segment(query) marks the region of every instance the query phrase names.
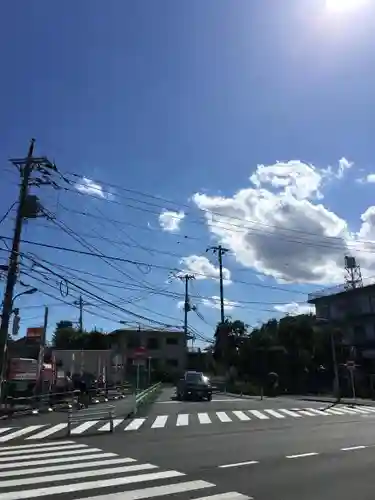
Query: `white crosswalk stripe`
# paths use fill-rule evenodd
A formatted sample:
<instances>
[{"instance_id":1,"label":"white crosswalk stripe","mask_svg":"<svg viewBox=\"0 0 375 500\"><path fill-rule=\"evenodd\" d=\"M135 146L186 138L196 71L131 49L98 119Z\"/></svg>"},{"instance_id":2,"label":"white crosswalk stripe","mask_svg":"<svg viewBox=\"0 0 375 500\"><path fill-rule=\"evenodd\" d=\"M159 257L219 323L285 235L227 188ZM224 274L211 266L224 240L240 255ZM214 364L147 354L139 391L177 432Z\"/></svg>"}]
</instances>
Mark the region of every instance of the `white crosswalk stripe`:
<instances>
[{"instance_id":1,"label":"white crosswalk stripe","mask_svg":"<svg viewBox=\"0 0 375 500\"><path fill-rule=\"evenodd\" d=\"M246 410L232 410L190 413L179 413L175 415L163 415L144 417L135 417L130 419L118 418L113 419L113 427L119 431L132 432L152 429L156 432L173 427L182 428L188 428L198 425L238 424L240 423L252 425L259 421L281 420L314 417L327 417L331 419L337 417L348 417L355 418L364 415L372 415L375 411L375 407L335 405L328 406L297 408L263 408L259 410L252 409ZM67 438L67 423L58 424L32 425L21 428L9 427L0 428L0 444L15 440L25 439L26 443L34 440L35 444L24 445L35 449L38 445L37 441L51 442L55 438ZM72 427L72 437L97 432L107 432L111 429L109 422L95 421L88 421Z\"/></svg>"},{"instance_id":2,"label":"white crosswalk stripe","mask_svg":"<svg viewBox=\"0 0 375 500\"><path fill-rule=\"evenodd\" d=\"M41 497L52 500L54 496L63 494L65 500L135 500L157 498L162 499L172 495L175 500L186 498L186 494L194 496L196 500L248 500L252 498L239 492L225 492L213 483L195 478L189 478L185 473L175 470L165 470L153 463L140 463L135 459L106 452L70 441L60 441L54 446L46 445L24 445L0 447L0 456L7 456L6 471L0 470L0 500L29 500ZM79 456L75 455L77 445L87 449L87 454ZM65 455L62 459L48 460L51 450L55 450L55 455ZM44 460L34 460L44 454ZM95 455L97 459L90 459Z\"/></svg>"}]
</instances>

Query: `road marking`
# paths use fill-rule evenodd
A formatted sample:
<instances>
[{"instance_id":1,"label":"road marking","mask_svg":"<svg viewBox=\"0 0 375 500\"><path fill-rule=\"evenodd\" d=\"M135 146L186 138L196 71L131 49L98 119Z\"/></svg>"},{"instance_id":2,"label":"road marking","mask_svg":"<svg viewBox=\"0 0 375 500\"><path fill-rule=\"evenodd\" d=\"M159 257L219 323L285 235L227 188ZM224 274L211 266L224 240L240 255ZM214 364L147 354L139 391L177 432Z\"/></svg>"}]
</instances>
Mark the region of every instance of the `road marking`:
<instances>
[{"instance_id":1,"label":"road marking","mask_svg":"<svg viewBox=\"0 0 375 500\"><path fill-rule=\"evenodd\" d=\"M28 434L45 426L43 425L33 425L31 426L25 427L4 436L0 436L0 442L6 442L13 439L20 437L26 434Z\"/></svg>"},{"instance_id":2,"label":"road marking","mask_svg":"<svg viewBox=\"0 0 375 500\"><path fill-rule=\"evenodd\" d=\"M219 411L221 412L216 412L216 414L218 418L221 422L232 422L232 419L225 413L227 412Z\"/></svg>"},{"instance_id":3,"label":"road marking","mask_svg":"<svg viewBox=\"0 0 375 500\"><path fill-rule=\"evenodd\" d=\"M256 461L247 461L243 462L230 464L228 464L217 466L220 468L228 468L239 467L249 465L257 464L260 462Z\"/></svg>"},{"instance_id":4,"label":"road marking","mask_svg":"<svg viewBox=\"0 0 375 500\"><path fill-rule=\"evenodd\" d=\"M1 452L2 451L6 450L27 449L42 448L50 446L56 446L56 442L51 442L47 443L36 443L24 445L8 446L4 447L0 447ZM75 441L59 441L58 445L65 445L76 444Z\"/></svg>"},{"instance_id":5,"label":"road marking","mask_svg":"<svg viewBox=\"0 0 375 500\"><path fill-rule=\"evenodd\" d=\"M327 415L326 414L320 411L313 408L309 408L307 409L299 410L299 413L306 416Z\"/></svg>"},{"instance_id":6,"label":"road marking","mask_svg":"<svg viewBox=\"0 0 375 500\"><path fill-rule=\"evenodd\" d=\"M124 430L127 431L133 431L137 430L143 425L146 420L146 418L135 418L126 426Z\"/></svg>"},{"instance_id":7,"label":"road marking","mask_svg":"<svg viewBox=\"0 0 375 500\"><path fill-rule=\"evenodd\" d=\"M118 419L114 418L116 419L113 419L113 429L114 429L124 421L124 418ZM98 431L110 431L110 422L105 423L103 426L98 429Z\"/></svg>"},{"instance_id":8,"label":"road marking","mask_svg":"<svg viewBox=\"0 0 375 500\"><path fill-rule=\"evenodd\" d=\"M251 413L256 417L260 419L269 419L269 416L265 415L259 411L257 410L247 410Z\"/></svg>"},{"instance_id":9,"label":"road marking","mask_svg":"<svg viewBox=\"0 0 375 500\"><path fill-rule=\"evenodd\" d=\"M23 500L45 496L61 494L73 493L81 491L94 490L98 489L131 484L142 482L166 479L185 476L185 474L175 471L165 471L161 472L144 474L138 474L134 476L128 476L103 480L67 484L59 486L49 486L45 488L41 488L22 490L0 493L0 500ZM134 496L134 491L129 491L128 494L129 494L128 498L143 498ZM121 493L122 496L118 495L117 498L125 499L126 493ZM106 495L102 498L110 499L110 495Z\"/></svg>"},{"instance_id":10,"label":"road marking","mask_svg":"<svg viewBox=\"0 0 375 500\"><path fill-rule=\"evenodd\" d=\"M187 426L189 423L189 414L178 414L177 419L176 426Z\"/></svg>"},{"instance_id":11,"label":"road marking","mask_svg":"<svg viewBox=\"0 0 375 500\"><path fill-rule=\"evenodd\" d=\"M36 450L36 454L25 455L17 457L12 457L12 460L20 461L22 460L38 458L47 458L52 457L50 458L56 457L56 452L50 453L44 453L40 450ZM84 454L94 452L98 452L102 451L98 448L87 448L83 449L66 451L59 452L58 456L64 456ZM0 457L0 462L4 462L9 461L9 457ZM3 465L0 466L3 468ZM1 494L0 497L1 500Z\"/></svg>"},{"instance_id":12,"label":"road marking","mask_svg":"<svg viewBox=\"0 0 375 500\"><path fill-rule=\"evenodd\" d=\"M341 411L337 409L332 408L328 408L324 410L325 413L337 415L343 415L345 414Z\"/></svg>"},{"instance_id":13,"label":"road marking","mask_svg":"<svg viewBox=\"0 0 375 500\"><path fill-rule=\"evenodd\" d=\"M96 459L100 459L113 457L117 457L118 455L114 453L104 453L94 453L90 455L74 456L70 457L58 458L48 458L41 460L34 460L35 456L34 454L32 464L33 466L40 465L46 465L62 463L75 462L79 462L87 460ZM26 461L24 462L19 462L13 463L1 464L1 469L11 469L25 467L30 467L30 461ZM52 456L56 456L55 452ZM45 454L40 456L45 457ZM24 459L28 457L22 457ZM73 469L74 465L71 466Z\"/></svg>"},{"instance_id":14,"label":"road marking","mask_svg":"<svg viewBox=\"0 0 375 500\"><path fill-rule=\"evenodd\" d=\"M104 468L77 472L71 472L46 476L33 477L20 479L20 478L8 480L0 481L0 488L8 488L20 486L35 485L51 482L96 477L114 474L124 474L130 472L137 472L159 468L157 466L147 463L145 464L139 464L120 467L116 467L105 469Z\"/></svg>"},{"instance_id":15,"label":"road marking","mask_svg":"<svg viewBox=\"0 0 375 500\"><path fill-rule=\"evenodd\" d=\"M164 415L160 416L157 416L155 420L151 426L151 428L161 428L165 427L166 423L168 419L168 415Z\"/></svg>"},{"instance_id":16,"label":"road marking","mask_svg":"<svg viewBox=\"0 0 375 500\"><path fill-rule=\"evenodd\" d=\"M295 411L290 410L286 409L281 409L278 411L281 411L290 416L297 418L301 418L303 416L299 414Z\"/></svg>"},{"instance_id":17,"label":"road marking","mask_svg":"<svg viewBox=\"0 0 375 500\"><path fill-rule=\"evenodd\" d=\"M169 485L146 488L124 492L102 495L93 497L96 500L141 500L186 492L200 490L206 488L211 488L215 486L213 483L209 483L205 481L189 481ZM250 500L250 496L246 498Z\"/></svg>"},{"instance_id":18,"label":"road marking","mask_svg":"<svg viewBox=\"0 0 375 500\"><path fill-rule=\"evenodd\" d=\"M369 446L360 445L362 446L356 446L344 448L341 448L341 451L351 451L355 450L364 449L368 447Z\"/></svg>"},{"instance_id":19,"label":"road marking","mask_svg":"<svg viewBox=\"0 0 375 500\"><path fill-rule=\"evenodd\" d=\"M71 471L74 467L74 470L78 469L82 469L90 467L97 467L101 468L110 465L116 465L134 462L137 460L130 458L114 458L116 459L90 461L79 463L70 464L70 463L61 465L42 467L30 468L18 470L8 470L4 472L0 472L0 477L19 476L33 475L40 474L44 474L48 472L55 472L67 470Z\"/></svg>"},{"instance_id":20,"label":"road marking","mask_svg":"<svg viewBox=\"0 0 375 500\"><path fill-rule=\"evenodd\" d=\"M67 423L59 423L61 424L57 424L38 433L26 438L26 440L33 440L42 439L47 437L64 429L67 427ZM34 447L37 445L29 445Z\"/></svg>"},{"instance_id":21,"label":"road marking","mask_svg":"<svg viewBox=\"0 0 375 500\"><path fill-rule=\"evenodd\" d=\"M360 408L361 410L365 410L369 412L375 412L375 407L364 406L363 408L363 406L361 407L355 406L355 409L359 409Z\"/></svg>"},{"instance_id":22,"label":"road marking","mask_svg":"<svg viewBox=\"0 0 375 500\"><path fill-rule=\"evenodd\" d=\"M356 407L352 409L359 413L368 415L369 414L374 412L370 411L369 411L365 409Z\"/></svg>"},{"instance_id":23,"label":"road marking","mask_svg":"<svg viewBox=\"0 0 375 500\"><path fill-rule=\"evenodd\" d=\"M64 450L83 449L87 449L87 445L85 444L60 445L55 442L55 446L49 446L42 448L38 448L36 451L37 453L57 451ZM0 457L7 456L16 456L29 454L33 452L33 449L13 450L2 451L0 447Z\"/></svg>"},{"instance_id":24,"label":"road marking","mask_svg":"<svg viewBox=\"0 0 375 500\"><path fill-rule=\"evenodd\" d=\"M339 411L346 413L344 414L358 415L358 412L353 409L348 408L340 407Z\"/></svg>"},{"instance_id":25,"label":"road marking","mask_svg":"<svg viewBox=\"0 0 375 500\"><path fill-rule=\"evenodd\" d=\"M253 497L251 497L235 492L229 492L227 493L210 495L208 496L196 498L195 500L253 500Z\"/></svg>"},{"instance_id":26,"label":"road marking","mask_svg":"<svg viewBox=\"0 0 375 500\"><path fill-rule=\"evenodd\" d=\"M251 418L242 411L234 411L232 412L239 420L244 421L249 421L250 419Z\"/></svg>"},{"instance_id":27,"label":"road marking","mask_svg":"<svg viewBox=\"0 0 375 500\"><path fill-rule=\"evenodd\" d=\"M211 420L208 414L209 413L198 413L198 417L200 425L201 424L210 424L211 422Z\"/></svg>"},{"instance_id":28,"label":"road marking","mask_svg":"<svg viewBox=\"0 0 375 500\"><path fill-rule=\"evenodd\" d=\"M286 458L291 459L302 458L306 457L315 456L319 454L315 452L310 452L312 453L307 453L295 455L292 455L286 456ZM0 497L1 499L1 495Z\"/></svg>"},{"instance_id":29,"label":"road marking","mask_svg":"<svg viewBox=\"0 0 375 500\"><path fill-rule=\"evenodd\" d=\"M270 409L264 409L263 411L268 413L276 418L281 419L285 418L285 416L281 414L274 410Z\"/></svg>"},{"instance_id":30,"label":"road marking","mask_svg":"<svg viewBox=\"0 0 375 500\"><path fill-rule=\"evenodd\" d=\"M100 420L97 420L93 421L88 421L83 423L77 427L71 430L71 434L77 435L75 434L81 434L90 428L96 425L99 421Z\"/></svg>"}]
</instances>

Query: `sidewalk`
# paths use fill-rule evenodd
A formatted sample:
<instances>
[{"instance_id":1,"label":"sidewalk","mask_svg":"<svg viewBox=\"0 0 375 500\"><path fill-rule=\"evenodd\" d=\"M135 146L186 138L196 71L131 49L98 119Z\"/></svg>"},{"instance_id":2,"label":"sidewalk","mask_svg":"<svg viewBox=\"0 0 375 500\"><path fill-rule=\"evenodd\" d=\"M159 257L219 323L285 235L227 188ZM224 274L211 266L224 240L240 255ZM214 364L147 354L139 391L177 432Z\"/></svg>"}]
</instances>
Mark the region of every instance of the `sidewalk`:
<instances>
[{"instance_id":1,"label":"sidewalk","mask_svg":"<svg viewBox=\"0 0 375 500\"><path fill-rule=\"evenodd\" d=\"M301 400L308 401L312 401L330 403L334 404L335 403L349 405L360 405L375 406L375 400L370 399L358 398L355 399L351 398L345 398L347 397L342 398L338 401L336 397L330 396L319 395L313 396L300 396L296 395L294 396L290 395L289 397Z\"/></svg>"}]
</instances>

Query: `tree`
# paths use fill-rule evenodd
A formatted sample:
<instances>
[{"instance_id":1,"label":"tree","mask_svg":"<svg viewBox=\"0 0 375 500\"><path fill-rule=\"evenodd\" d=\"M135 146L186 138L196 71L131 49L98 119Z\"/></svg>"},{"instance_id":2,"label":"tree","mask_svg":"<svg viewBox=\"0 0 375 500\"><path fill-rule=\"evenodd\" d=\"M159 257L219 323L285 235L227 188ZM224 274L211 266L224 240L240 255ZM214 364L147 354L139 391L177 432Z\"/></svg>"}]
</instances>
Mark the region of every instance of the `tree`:
<instances>
[{"instance_id":1,"label":"tree","mask_svg":"<svg viewBox=\"0 0 375 500\"><path fill-rule=\"evenodd\" d=\"M60 349L79 349L102 350L108 349L109 347L108 337L104 333L94 329L89 332L85 331L81 332L72 325L74 324L70 321L62 320L57 323L52 339L53 346Z\"/></svg>"}]
</instances>

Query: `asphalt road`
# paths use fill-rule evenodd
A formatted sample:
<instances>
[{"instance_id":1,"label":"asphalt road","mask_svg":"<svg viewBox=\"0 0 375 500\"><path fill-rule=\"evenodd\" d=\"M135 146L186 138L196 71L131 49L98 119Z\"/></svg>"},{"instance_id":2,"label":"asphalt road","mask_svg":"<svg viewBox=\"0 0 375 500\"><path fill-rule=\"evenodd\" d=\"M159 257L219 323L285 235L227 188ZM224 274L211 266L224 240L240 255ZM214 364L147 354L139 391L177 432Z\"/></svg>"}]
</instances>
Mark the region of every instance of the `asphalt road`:
<instances>
[{"instance_id":1,"label":"asphalt road","mask_svg":"<svg viewBox=\"0 0 375 500\"><path fill-rule=\"evenodd\" d=\"M262 420L252 419L247 421L235 420L227 424L212 421L210 425L166 426L162 428L145 427L136 432L125 432L119 428L112 434L105 432L89 436L83 435L72 438L73 442L97 448L102 453L133 460L135 464L150 464L163 474L183 474L165 481L213 484L215 494L220 495L235 491L244 497L217 496L214 500L240 500L251 497L255 500L350 500L369 500L374 498L375 480L373 469L375 458L375 413L360 413L307 416L303 418L271 418ZM174 402L174 389L165 389L152 407L148 409L147 420L154 422L157 417L168 416L172 421L183 414L244 412L289 409L292 413L298 408L327 408L329 405L286 398L273 398L261 400L257 398L240 398L216 394L211 402ZM164 489L161 498L192 499L210 498L212 491L183 492L170 496ZM109 494L98 484L98 491L89 491L92 496ZM58 492L61 499L72 497ZM88 495L75 493L74 498ZM0 480L0 500L3 499ZM115 491L122 491L119 485ZM149 498L142 496L133 498Z\"/></svg>"},{"instance_id":2,"label":"asphalt road","mask_svg":"<svg viewBox=\"0 0 375 500\"><path fill-rule=\"evenodd\" d=\"M137 434L129 434L120 439L117 435L104 435L90 439L82 438L82 442L93 442L105 450L123 454L141 461L148 461L165 468L175 468L197 479L212 482L224 491L235 491L260 500L315 500L320 499L329 500L333 498L343 500L367 500L374 498L375 478L373 471L375 456L375 414L327 417L260 421L250 426L248 422L240 422L226 427L210 425L183 429L170 428L160 432L155 429L149 429ZM291 399L245 400L217 395L212 402L192 402L170 403L172 392L164 391L150 412L150 417L162 414L175 415L182 412L229 410L228 405L233 409L258 408L288 408L301 407L301 401ZM305 406L322 408L322 404L309 402Z\"/></svg>"}]
</instances>

